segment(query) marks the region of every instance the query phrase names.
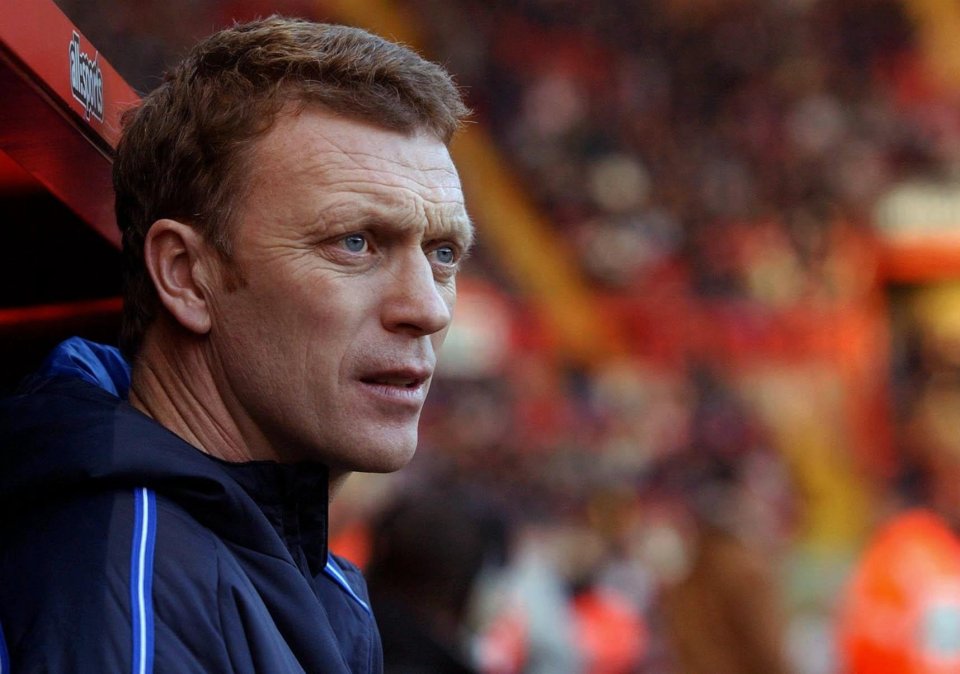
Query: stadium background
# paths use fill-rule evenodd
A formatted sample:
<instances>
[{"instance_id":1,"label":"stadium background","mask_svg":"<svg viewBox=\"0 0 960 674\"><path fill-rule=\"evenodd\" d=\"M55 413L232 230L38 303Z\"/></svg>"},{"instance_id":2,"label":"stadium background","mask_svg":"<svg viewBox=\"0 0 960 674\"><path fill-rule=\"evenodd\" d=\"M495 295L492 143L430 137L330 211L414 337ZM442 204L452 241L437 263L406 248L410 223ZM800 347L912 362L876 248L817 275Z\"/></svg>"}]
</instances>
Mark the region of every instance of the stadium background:
<instances>
[{"instance_id":1,"label":"stadium background","mask_svg":"<svg viewBox=\"0 0 960 674\"><path fill-rule=\"evenodd\" d=\"M953 519L960 508L960 143L960 6L935 0L223 0L58 0L57 4L136 91L147 92L187 45L221 25L274 12L353 23L413 45L454 72L476 114L453 148L480 237L463 277L457 317L424 418L421 447L412 467L395 476L357 476L334 506L335 546L361 563L371 554L371 522L395 497L450 485L483 501L508 531L499 570L487 574L469 625L490 671L510 672L510 660L529 653L535 621L521 577L531 567L563 588L601 587L629 615L637 635L626 671L673 672L661 592L689 563L689 517L722 509L773 579L781 597L788 661L797 672L837 672L842 660L835 646L838 602L856 560L881 521L917 503ZM5 241L0 258L0 376L8 390L60 336L77 332L110 341L117 322L118 253L1 152L0 201ZM595 649L568 601L578 649Z\"/></svg>"}]
</instances>

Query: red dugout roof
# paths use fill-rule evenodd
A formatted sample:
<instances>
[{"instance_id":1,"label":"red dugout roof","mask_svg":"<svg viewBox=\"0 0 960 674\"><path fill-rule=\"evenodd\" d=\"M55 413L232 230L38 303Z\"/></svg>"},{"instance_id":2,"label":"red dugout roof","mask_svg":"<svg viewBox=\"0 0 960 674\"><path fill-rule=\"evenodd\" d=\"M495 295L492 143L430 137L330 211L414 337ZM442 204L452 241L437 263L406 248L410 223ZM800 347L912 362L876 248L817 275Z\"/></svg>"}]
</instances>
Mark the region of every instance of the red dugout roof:
<instances>
[{"instance_id":1,"label":"red dugout roof","mask_svg":"<svg viewBox=\"0 0 960 674\"><path fill-rule=\"evenodd\" d=\"M111 152L118 139L122 112L138 101L137 95L51 0L4 0L4 10L0 14L0 150L20 166L89 225L113 243L119 246L119 236L114 218L111 176Z\"/></svg>"},{"instance_id":2,"label":"red dugout roof","mask_svg":"<svg viewBox=\"0 0 960 674\"><path fill-rule=\"evenodd\" d=\"M119 328L120 238L114 218L111 170L113 149L119 137L121 113L137 102L138 96L51 0L0 0L0 238L0 394L16 385L22 376L33 370L50 348L64 337L79 335L107 342L115 341Z\"/></svg>"}]
</instances>

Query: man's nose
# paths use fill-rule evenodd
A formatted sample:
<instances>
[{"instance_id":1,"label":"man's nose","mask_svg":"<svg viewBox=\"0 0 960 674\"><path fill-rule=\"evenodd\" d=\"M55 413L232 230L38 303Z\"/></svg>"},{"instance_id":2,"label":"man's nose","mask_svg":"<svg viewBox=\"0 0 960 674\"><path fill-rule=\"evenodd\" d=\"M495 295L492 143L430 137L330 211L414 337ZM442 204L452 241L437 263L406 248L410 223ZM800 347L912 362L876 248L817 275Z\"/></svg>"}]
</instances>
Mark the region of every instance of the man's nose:
<instances>
[{"instance_id":1,"label":"man's nose","mask_svg":"<svg viewBox=\"0 0 960 674\"><path fill-rule=\"evenodd\" d=\"M429 260L422 250L416 250L397 262L397 271L386 287L382 318L384 327L391 332L401 332L416 336L430 335L445 329L450 323L452 316L451 297L445 298L435 277Z\"/></svg>"}]
</instances>

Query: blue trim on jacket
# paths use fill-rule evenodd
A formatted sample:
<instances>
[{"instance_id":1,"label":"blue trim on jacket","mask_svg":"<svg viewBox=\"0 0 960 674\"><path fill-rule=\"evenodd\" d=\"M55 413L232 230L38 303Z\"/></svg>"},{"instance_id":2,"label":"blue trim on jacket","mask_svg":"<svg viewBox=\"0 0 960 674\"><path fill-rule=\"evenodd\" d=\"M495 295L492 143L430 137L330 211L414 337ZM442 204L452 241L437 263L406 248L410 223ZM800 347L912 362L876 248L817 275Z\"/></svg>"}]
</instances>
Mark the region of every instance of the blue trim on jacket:
<instances>
[{"instance_id":1,"label":"blue trim on jacket","mask_svg":"<svg viewBox=\"0 0 960 674\"><path fill-rule=\"evenodd\" d=\"M325 565L324 572L335 580L338 585L347 592L347 594L363 607L367 613L372 615L371 609L368 603L362 599L350 585L346 577L333 556L329 556Z\"/></svg>"},{"instance_id":2,"label":"blue trim on jacket","mask_svg":"<svg viewBox=\"0 0 960 674\"><path fill-rule=\"evenodd\" d=\"M0 674L10 674L10 665L9 654L2 626L0 626Z\"/></svg>"},{"instance_id":3,"label":"blue trim on jacket","mask_svg":"<svg viewBox=\"0 0 960 674\"><path fill-rule=\"evenodd\" d=\"M154 634L154 625L152 589L153 575L153 562L157 523L156 498L152 490L140 488L134 491L134 524L132 534L130 587L133 648L132 674L151 674L153 670Z\"/></svg>"}]
</instances>

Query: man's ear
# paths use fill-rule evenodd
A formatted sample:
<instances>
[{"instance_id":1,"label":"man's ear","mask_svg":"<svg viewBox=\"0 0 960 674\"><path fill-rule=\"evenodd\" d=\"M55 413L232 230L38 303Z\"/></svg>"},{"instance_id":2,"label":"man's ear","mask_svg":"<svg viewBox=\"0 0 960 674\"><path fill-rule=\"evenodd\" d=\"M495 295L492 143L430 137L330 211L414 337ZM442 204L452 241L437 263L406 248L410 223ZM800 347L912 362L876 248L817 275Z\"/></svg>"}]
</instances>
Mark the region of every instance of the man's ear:
<instances>
[{"instance_id":1,"label":"man's ear","mask_svg":"<svg viewBox=\"0 0 960 674\"><path fill-rule=\"evenodd\" d=\"M178 323L188 330L198 334L206 334L211 329L211 321L208 292L209 288L204 272L208 268L205 264L214 252L199 233L187 224L168 219L162 219L153 223L146 236L144 247L145 263L161 302Z\"/></svg>"}]
</instances>

